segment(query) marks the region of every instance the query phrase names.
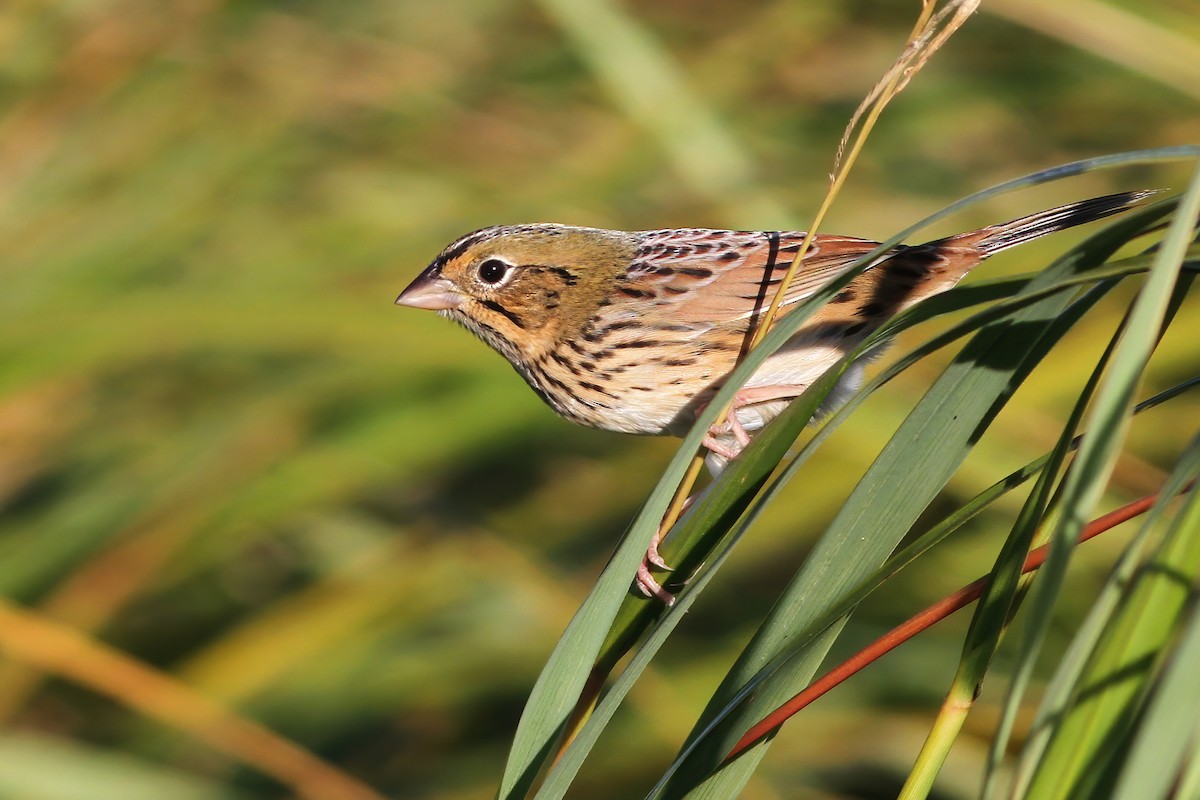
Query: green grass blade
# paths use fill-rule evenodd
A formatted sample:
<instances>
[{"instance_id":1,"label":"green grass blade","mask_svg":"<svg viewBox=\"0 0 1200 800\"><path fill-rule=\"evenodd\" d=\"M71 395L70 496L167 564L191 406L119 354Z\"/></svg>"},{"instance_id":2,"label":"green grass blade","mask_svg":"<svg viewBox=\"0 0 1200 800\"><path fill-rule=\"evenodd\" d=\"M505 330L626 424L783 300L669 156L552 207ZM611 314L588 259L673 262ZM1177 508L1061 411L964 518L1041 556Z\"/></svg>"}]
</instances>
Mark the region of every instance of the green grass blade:
<instances>
[{"instance_id":1,"label":"green grass blade","mask_svg":"<svg viewBox=\"0 0 1200 800\"><path fill-rule=\"evenodd\" d=\"M1060 437L1016 519L1012 531L1001 547L990 573L991 577L978 603L965 639L961 659L942 707L902 792L902 797L927 797L932 791L934 782L981 688L982 683L1018 600L1026 557L1042 522L1061 468L1070 451L1074 435L1118 341L1123 325L1118 329L1093 370L1073 409ZM1004 728L1011 725L1011 718L1002 718L1000 725L1002 732L996 739L1005 738Z\"/></svg>"},{"instance_id":2,"label":"green grass blade","mask_svg":"<svg viewBox=\"0 0 1200 800\"><path fill-rule=\"evenodd\" d=\"M1139 735L1135 739L1113 796L1117 800L1167 797L1193 742L1200 736L1200 716L1196 709L1196 700L1200 695L1200 608L1193 602L1182 628L1182 637L1148 705ZM1191 577L1193 586L1200 580L1200 567L1192 563ZM1194 515L1190 523L1194 526L1200 523Z\"/></svg>"},{"instance_id":3,"label":"green grass blade","mask_svg":"<svg viewBox=\"0 0 1200 800\"><path fill-rule=\"evenodd\" d=\"M697 726L701 729L739 695L739 689L795 639L803 638L824 612L880 565L973 446L974 441L1007 400L1013 386L1050 349L1042 335L1060 321L1070 298L1055 294L1017 312L1010 319L989 325L972 340L924 397L868 471L767 620L725 680ZM757 687L752 699L732 713L680 770L664 795L669 796L698 776L709 774L742 732L808 682L842 623L837 623L815 639L810 648ZM1096 237L1040 274L1024 290L1034 292L1102 262L1125 240L1134 223L1127 221ZM694 792L695 797L729 796L739 790L767 748L760 744Z\"/></svg>"},{"instance_id":4,"label":"green grass blade","mask_svg":"<svg viewBox=\"0 0 1200 800\"><path fill-rule=\"evenodd\" d=\"M1141 734L1141 707L1153 685L1165 650L1176 640L1178 622L1200 577L1200 496L1193 491L1170 527L1157 553L1141 565L1109 624L1105 628L1075 688L1071 704L1053 736L1035 772L1027 796L1031 798L1049 797L1110 798L1114 780L1124 763L1131 738ZM1195 721L1195 695L1185 703ZM1159 762L1156 768L1174 773L1173 765ZM1150 799L1155 794L1137 794Z\"/></svg>"},{"instance_id":5,"label":"green grass blade","mask_svg":"<svg viewBox=\"0 0 1200 800\"><path fill-rule=\"evenodd\" d=\"M1199 170L1190 184L1156 257L1156 261L1131 312L1130 320L1090 415L1087 427L1091 434L1083 443L1066 481L1063 492L1063 515L1053 535L1050 554L1035 584L1029 606L1030 622L1024 633L1019 659L1006 703L1011 706L1018 705L1027 685L1063 580L1068 560L1078 536L1101 496L1128 423L1132 397L1161 328L1200 207L1200 174Z\"/></svg>"},{"instance_id":6,"label":"green grass blade","mask_svg":"<svg viewBox=\"0 0 1200 800\"><path fill-rule=\"evenodd\" d=\"M629 583L653 533L706 430L740 386L769 355L785 343L810 315L856 276L853 270L815 294L808 302L785 317L733 373L688 435L585 601L565 631L534 686L519 723L500 784L499 797L507 798L524 797L552 749L554 740L569 715L626 597ZM1140 151L1082 161L1031 174L971 195L914 225L881 245L876 254L910 236L916 231L963 208L999 194L1096 169L1200 155L1200 148L1182 147ZM876 255L869 254L862 261L859 271Z\"/></svg>"},{"instance_id":7,"label":"green grass blade","mask_svg":"<svg viewBox=\"0 0 1200 800\"><path fill-rule=\"evenodd\" d=\"M1169 506L1188 483L1200 475L1200 440L1194 440L1181 456L1163 488L1157 501L1148 513L1138 533L1126 547L1116 567L1094 602L1086 620L1080 627L1049 685L1021 757L1014 780L1013 796L1023 795L1050 736L1065 712L1070 694L1105 628L1115 611L1141 560L1142 553L1149 541L1149 535L1166 513Z\"/></svg>"},{"instance_id":8,"label":"green grass blade","mask_svg":"<svg viewBox=\"0 0 1200 800\"><path fill-rule=\"evenodd\" d=\"M997 786L997 772L1004 758L1019 707L1012 702L1004 704L997 730L990 745L982 795L988 797L993 796ZM1078 424L1080 416L1089 403L1101 373L1128 321L1128 314L1118 329L1104 359L1097 366L1088 385L1076 406L1067 430ZM1192 280L1190 275L1177 284L1168 307L1160 335L1166 330L1191 288ZM1052 499L1049 504L1043 505L1038 525L1047 526L1052 524L1054 513L1054 504ZM1139 404L1132 409L1131 416L1138 414L1143 404ZM1176 487L1167 489L1169 496L1180 489ZM1059 484L1059 491L1063 490L1065 482ZM1076 437L1077 442L1083 437Z\"/></svg>"}]
</instances>

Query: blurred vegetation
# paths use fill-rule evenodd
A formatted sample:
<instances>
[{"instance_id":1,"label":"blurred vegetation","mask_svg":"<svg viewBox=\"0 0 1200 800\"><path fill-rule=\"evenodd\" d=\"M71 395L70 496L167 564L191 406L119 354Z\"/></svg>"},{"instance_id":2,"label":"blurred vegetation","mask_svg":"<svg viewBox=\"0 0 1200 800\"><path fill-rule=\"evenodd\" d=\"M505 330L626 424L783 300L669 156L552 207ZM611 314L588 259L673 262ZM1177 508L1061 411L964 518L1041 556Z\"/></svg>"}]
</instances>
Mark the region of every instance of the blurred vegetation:
<instances>
[{"instance_id":1,"label":"blurred vegetation","mask_svg":"<svg viewBox=\"0 0 1200 800\"><path fill-rule=\"evenodd\" d=\"M488 348L434 316L391 307L395 295L453 236L488 223L547 220L620 228L804 226L824 191L835 145L848 116L903 43L915 9L883 1L580 3L619 26L592 37L557 2L369 0L355 4L123 0L59 3L19 0L0 6L0 350L0 590L10 601L134 656L247 719L257 721L391 798L489 798L520 710L541 663L672 451L675 443L582 430L555 418ZM885 115L825 229L881 238L962 194L1039 167L1104 152L1200 141L1197 95L1161 79L1141 39L1106 58L1011 0L995 0L955 38ZM937 369L936 362L907 372L839 433L746 539L639 688L582 775L577 797L627 797L648 789L784 580ZM15 653L0 664L0 798L286 797L295 790L235 757L74 681L55 680ZM914 641L785 728L746 798L894 795L958 658L965 620ZM1050 447L1090 362L1059 355L1020 392L950 487L964 498ZM841 656L930 601L987 570L998 545L988 516L864 605L833 652ZM1138 419L1107 505L1154 491L1200 417L1200 401L1187 397ZM1182 185L1183 175L1166 170L1099 174L1003 198L954 225L964 229L1112 189ZM1176 46L1200 66L1200 23L1186 2L1126 3L1159 53ZM1161 346L1147 393L1194 375L1200 320L1191 300ZM1120 543L1099 541L1080 552L1066 604L1083 613ZM1071 232L989 262L990 275L1022 271L1082 236ZM957 796L956 770L981 758L967 737L944 772L946 796ZM633 41L649 55L641 84L614 72ZM1098 353L1106 338L1084 320L1063 352ZM970 726L989 726L989 684ZM1102 302L1097 318L1120 312L1129 293Z\"/></svg>"}]
</instances>

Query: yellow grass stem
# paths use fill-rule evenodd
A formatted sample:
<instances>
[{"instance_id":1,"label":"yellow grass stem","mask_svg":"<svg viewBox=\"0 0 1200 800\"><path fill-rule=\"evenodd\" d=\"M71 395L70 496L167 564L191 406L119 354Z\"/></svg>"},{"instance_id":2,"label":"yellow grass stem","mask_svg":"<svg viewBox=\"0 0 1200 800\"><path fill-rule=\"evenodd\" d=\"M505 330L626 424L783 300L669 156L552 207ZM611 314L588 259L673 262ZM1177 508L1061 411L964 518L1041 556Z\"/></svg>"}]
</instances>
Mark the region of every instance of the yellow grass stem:
<instances>
[{"instance_id":1,"label":"yellow grass stem","mask_svg":"<svg viewBox=\"0 0 1200 800\"><path fill-rule=\"evenodd\" d=\"M771 303L752 336L750 350L760 344L778 313L787 289L799 270L817 232L882 112L889 102L903 90L911 79L961 26L979 5L980 0L954 0L934 15L935 3L931 0L924 0L921 12L898 59L857 108L846 128L837 151L830 187L804 237L796 255L778 288ZM661 526L667 531L678 518L678 514L699 475L702 459L698 455L681 483L671 508ZM732 411L732 402L722 409L714 424L721 425ZM847 152L847 142L853 141Z\"/></svg>"}]
</instances>

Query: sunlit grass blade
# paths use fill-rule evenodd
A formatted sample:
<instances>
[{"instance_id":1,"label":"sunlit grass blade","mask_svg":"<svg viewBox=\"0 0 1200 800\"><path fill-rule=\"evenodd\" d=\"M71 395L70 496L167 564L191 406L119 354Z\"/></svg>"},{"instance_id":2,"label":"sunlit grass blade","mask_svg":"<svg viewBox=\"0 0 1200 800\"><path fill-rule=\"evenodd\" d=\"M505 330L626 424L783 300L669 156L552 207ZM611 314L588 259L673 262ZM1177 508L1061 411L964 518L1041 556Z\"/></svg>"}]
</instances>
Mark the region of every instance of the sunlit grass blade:
<instances>
[{"instance_id":1,"label":"sunlit grass blade","mask_svg":"<svg viewBox=\"0 0 1200 800\"><path fill-rule=\"evenodd\" d=\"M1178 627L1181 632L1180 641L1167 663L1148 703L1137 736L1132 743L1113 796L1122 800L1167 797L1189 759L1196 758L1189 751L1189 745L1198 741L1200 734L1200 714L1196 713L1195 703L1200 694L1200 607L1193 602ZM1190 568L1193 586L1200 580L1200 568L1194 563L1183 567ZM1200 524L1193 513L1191 525ZM1190 796L1180 792L1179 797Z\"/></svg>"},{"instance_id":2,"label":"sunlit grass blade","mask_svg":"<svg viewBox=\"0 0 1200 800\"><path fill-rule=\"evenodd\" d=\"M749 375L799 328L813 312L855 277L855 270L821 290L803 305L782 319L761 344L744 359L686 437L607 566L556 647L534 687L519 724L500 787L501 798L520 797L528 790L552 749L560 728L569 716L623 602L636 567L707 428ZM1009 191L1099 169L1129 164L1179 159L1200 154L1200 148L1179 147L1128 153L1086 160L1030 174L969 196L899 233L863 259L863 264L918 230L972 204ZM775 430L782 430L785 423L775 422Z\"/></svg>"},{"instance_id":3,"label":"sunlit grass blade","mask_svg":"<svg viewBox=\"0 0 1200 800\"><path fill-rule=\"evenodd\" d=\"M1164 655L1178 638L1178 624L1188 604L1194 604L1193 588L1200 577L1200 497L1191 492L1178 516L1172 521L1157 552L1140 565L1111 619L1107 624L1075 686L1069 706L1054 731L1025 796L1032 798L1068 797L1079 798L1108 798L1123 766L1133 737L1149 736L1143 715L1145 699L1154 690ZM1154 764L1160 781L1175 773L1178 765L1164 759ZM1132 796L1149 798L1161 795L1145 791L1151 778L1144 773L1128 780L1137 780L1139 791ZM1175 695L1171 701L1188 707L1194 724L1195 695ZM1169 723L1160 716L1159 725ZM1156 760L1166 755L1155 752Z\"/></svg>"},{"instance_id":4,"label":"sunlit grass blade","mask_svg":"<svg viewBox=\"0 0 1200 800\"><path fill-rule=\"evenodd\" d=\"M1010 319L990 324L973 339L928 392L862 480L709 705L693 735L740 697L740 688L755 679L755 673L795 640L807 640L812 625L887 558L893 547L971 449L974 440L1007 399L1012 386L1038 362L1067 329L1060 324L1071 297L1058 293L1018 310ZM843 621L830 626L801 654L756 687L752 698L733 712L684 763L675 777L675 790L710 772L748 727L793 694L809 680ZM1023 291L1035 292L1100 263L1141 227L1137 220L1126 220L1092 239L1035 278ZM765 742L726 767L696 794L714 796L736 792L765 750ZM864 524L872 531L869 537L858 531Z\"/></svg>"},{"instance_id":5,"label":"sunlit grass blade","mask_svg":"<svg viewBox=\"0 0 1200 800\"><path fill-rule=\"evenodd\" d=\"M1103 353L1081 393L1045 466L1039 475L996 559L989 582L979 602L965 638L962 656L949 690L901 793L901 798L923 798L931 793L936 778L979 692L992 658L1010 619L1022 585L1023 566L1037 531L1041 525L1061 468L1070 451L1074 435L1115 347L1123 326L1119 326L1108 347Z\"/></svg>"},{"instance_id":6,"label":"sunlit grass blade","mask_svg":"<svg viewBox=\"0 0 1200 800\"><path fill-rule=\"evenodd\" d=\"M1004 707L989 749L989 755L984 777L983 796L991 796L995 790L998 774L1016 719L1018 707L1015 703L1009 703ZM1085 409L1090 405L1092 396L1129 319L1128 314L1118 328L1108 349L1094 371L1090 380L1075 407L1064 433L1064 438L1079 423ZM1056 502L1062 500L1059 494L1065 487L1065 481L1060 481L1055 489L1055 496L1045 495L1038 521L1039 533L1044 540L1057 518ZM1174 288L1159 335L1164 333L1175 317L1181 304L1189 294L1193 281L1191 275L1184 275ZM1169 483L1165 490L1169 498L1179 491L1179 487ZM1142 404L1132 407L1130 417L1139 414ZM1076 437L1075 442L1079 441L1084 437Z\"/></svg>"},{"instance_id":7,"label":"sunlit grass blade","mask_svg":"<svg viewBox=\"0 0 1200 800\"><path fill-rule=\"evenodd\" d=\"M1062 495L1062 516L1055 529L1051 554L1034 587L1028 606L1029 622L1022 639L1020 656L1006 703L1011 706L1019 704L1030 677L1056 601L1075 540L1101 496L1128 425L1133 395L1159 334L1200 209L1200 174L1197 170L1169 227L1149 275L1132 309L1129 322L1088 418L1087 429L1093 434L1085 439L1066 479Z\"/></svg>"},{"instance_id":8,"label":"sunlit grass blade","mask_svg":"<svg viewBox=\"0 0 1200 800\"><path fill-rule=\"evenodd\" d=\"M828 374L785 412L784 418L755 440L744 454L729 465L710 493L704 496L680 524L677 537L669 541L662 551L685 568L692 553L670 549L671 544L711 545L701 537L722 534L728 525L714 523L721 515L738 514L743 506L734 504L747 495L778 460L773 453L767 459L756 456L767 445L782 454L840 374L835 371ZM642 665L642 650L613 687L568 753L559 761L543 789L543 796L552 797L551 790L565 789L564 775L579 767L583 750L588 748ZM601 655L601 665L611 665L624 653L627 646L658 610L657 604L631 597L624 604ZM861 346L863 351L896 332L946 310L942 304L922 304ZM1030 288L1024 296L1005 301L1011 311L1079 285L1084 279L1076 276L1047 286ZM1010 289L1027 285L1024 279L994 285L991 290L962 292L969 300L954 301L947 295L947 302L976 303L1006 295ZM1166 210L1159 210L1148 209L1124 221L1118 241L1135 233ZM953 329L961 336L1003 315L989 307ZM1114 272L1087 273L1088 280L1132 274L1145 268L1132 262ZM870 388L876 388L915 359L904 359L871 382ZM642 648L654 648L661 639L661 627L674 627L679 618L672 616L662 620L651 641L642 644ZM835 421L843 418L861 398L861 394L823 427L817 438L826 434ZM943 335L919 351L924 355L958 337ZM1094 293L1091 299L1076 306L1080 315L1101 295ZM735 527L734 538L754 518L750 514ZM795 463L774 485L777 490L794 470ZM767 494L754 502L759 508L774 495ZM1069 327L1070 315L1063 315L1057 323ZM700 591L702 584L690 587L684 597ZM802 452L809 453L820 441L812 440ZM731 546L732 540L723 542L723 547ZM707 569L715 569L719 560Z\"/></svg>"},{"instance_id":9,"label":"sunlit grass blade","mask_svg":"<svg viewBox=\"0 0 1200 800\"><path fill-rule=\"evenodd\" d=\"M1089 657L1117 608L1125 589L1142 560L1142 552L1149 543L1150 535L1164 516L1176 496L1200 474L1200 441L1195 441L1183 452L1156 503L1147 516L1139 532L1124 549L1120 559L1071 643L1046 691L1021 756L1013 782L1012 795L1023 795L1051 736L1063 715L1073 687L1077 684ZM994 782L989 797L995 794Z\"/></svg>"},{"instance_id":10,"label":"sunlit grass blade","mask_svg":"<svg viewBox=\"0 0 1200 800\"><path fill-rule=\"evenodd\" d=\"M1081 391L1056 445L999 553L989 582L974 616L966 637L962 659L942 707L901 796L906 797L924 797L932 791L933 782L978 694L996 649L1028 581L1022 581L1026 554L1035 543L1035 537L1047 523L1060 471L1077 438L1075 434L1099 384L1128 320L1128 315L1117 327L1110 342ZM1009 707L1001 718L991 751L991 764L995 763L1011 730L1016 709ZM1180 283L1164 324L1165 329L1190 287L1190 279ZM994 773L990 768L985 781L985 794Z\"/></svg>"}]
</instances>

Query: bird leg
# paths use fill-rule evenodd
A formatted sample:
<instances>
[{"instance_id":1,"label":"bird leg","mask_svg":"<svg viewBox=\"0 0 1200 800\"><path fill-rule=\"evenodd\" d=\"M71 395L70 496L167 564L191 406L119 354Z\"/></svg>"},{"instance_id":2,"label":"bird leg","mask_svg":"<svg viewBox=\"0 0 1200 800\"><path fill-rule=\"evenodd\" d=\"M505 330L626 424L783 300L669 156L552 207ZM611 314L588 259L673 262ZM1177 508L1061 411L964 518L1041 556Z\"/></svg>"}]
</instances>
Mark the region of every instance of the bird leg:
<instances>
[{"instance_id":1,"label":"bird leg","mask_svg":"<svg viewBox=\"0 0 1200 800\"><path fill-rule=\"evenodd\" d=\"M702 441L701 445L711 452L727 460L731 460L737 456L746 445L740 444L736 447L732 447L722 444L714 435L709 435ZM723 426L713 426L716 427L725 427Z\"/></svg>"},{"instance_id":2,"label":"bird leg","mask_svg":"<svg viewBox=\"0 0 1200 800\"><path fill-rule=\"evenodd\" d=\"M665 589L651 573L647 556L637 570L635 584L639 592L647 598L656 598L666 606L673 606L676 599L674 594Z\"/></svg>"},{"instance_id":3,"label":"bird leg","mask_svg":"<svg viewBox=\"0 0 1200 800\"><path fill-rule=\"evenodd\" d=\"M735 458L750 441L750 436L735 412L739 409L759 403L797 397L804 387L781 385L745 387L735 395L725 422L711 426L701 445L709 451L727 460ZM651 573L652 567L667 571L672 571L660 555L658 548L667 531L660 526L651 541L637 573L635 584L640 592L647 597L655 597L668 606L673 605L676 597L664 588ZM718 438L731 434L735 437L732 445L721 442ZM692 496L686 500L681 510L681 514L689 508L696 496ZM708 405L704 404L697 407L696 414L701 414Z\"/></svg>"},{"instance_id":4,"label":"bird leg","mask_svg":"<svg viewBox=\"0 0 1200 800\"><path fill-rule=\"evenodd\" d=\"M797 397L804 387L780 385L743 388L735 395L726 421L711 426L702 444L709 451L727 460L735 458L750 441L750 436L736 413L737 409L763 402ZM660 555L658 548L666 533L660 525L649 545L646 554L638 569L635 584L640 592L647 597L655 597L668 606L673 605L676 597L664 588L651 573L652 566L667 571L672 571ZM718 438L732 433L734 440L733 446L723 443ZM695 495L686 500L681 512L686 511L694 500ZM708 404L697 406L696 415L701 414Z\"/></svg>"},{"instance_id":5,"label":"bird leg","mask_svg":"<svg viewBox=\"0 0 1200 800\"><path fill-rule=\"evenodd\" d=\"M667 565L661 556L658 549L667 532L661 524L651 540L641 564L638 569L635 584L639 591L646 597L655 597L668 606L673 605L675 601L675 596L664 588L651 573L651 566L669 572L674 568ZM685 500L679 512L681 517L690 507L698 495L693 495Z\"/></svg>"}]
</instances>

